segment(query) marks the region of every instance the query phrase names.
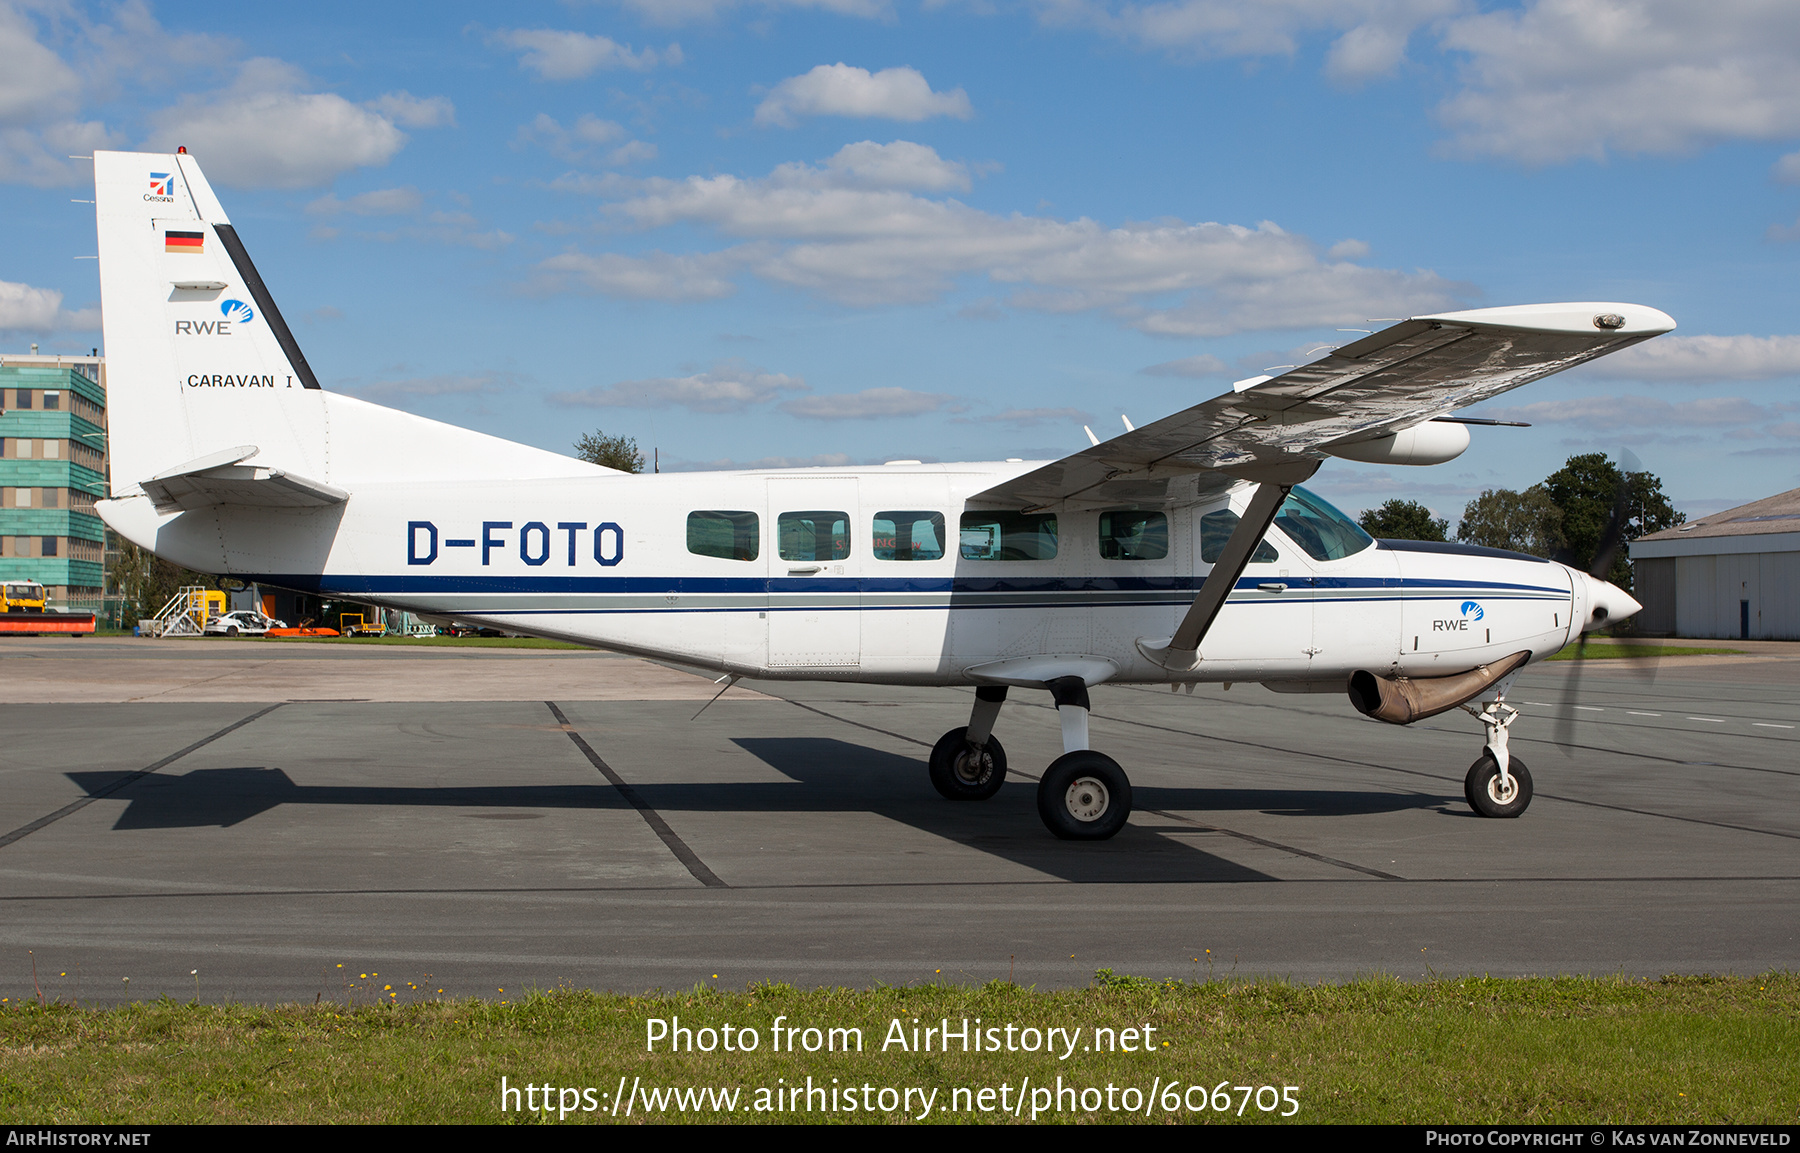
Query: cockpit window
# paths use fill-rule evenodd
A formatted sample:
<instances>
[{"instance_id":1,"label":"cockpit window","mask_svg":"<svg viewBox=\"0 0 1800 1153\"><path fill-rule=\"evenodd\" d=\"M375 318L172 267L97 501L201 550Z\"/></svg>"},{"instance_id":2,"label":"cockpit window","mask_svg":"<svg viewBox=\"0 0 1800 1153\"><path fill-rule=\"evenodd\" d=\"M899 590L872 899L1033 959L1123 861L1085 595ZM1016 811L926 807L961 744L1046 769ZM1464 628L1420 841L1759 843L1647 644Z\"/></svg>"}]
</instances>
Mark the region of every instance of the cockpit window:
<instances>
[{"instance_id":1,"label":"cockpit window","mask_svg":"<svg viewBox=\"0 0 1800 1153\"><path fill-rule=\"evenodd\" d=\"M1294 487L1281 507L1273 524L1315 560L1323 561L1343 559L1374 545L1373 539L1347 516L1316 495L1301 487Z\"/></svg>"}]
</instances>

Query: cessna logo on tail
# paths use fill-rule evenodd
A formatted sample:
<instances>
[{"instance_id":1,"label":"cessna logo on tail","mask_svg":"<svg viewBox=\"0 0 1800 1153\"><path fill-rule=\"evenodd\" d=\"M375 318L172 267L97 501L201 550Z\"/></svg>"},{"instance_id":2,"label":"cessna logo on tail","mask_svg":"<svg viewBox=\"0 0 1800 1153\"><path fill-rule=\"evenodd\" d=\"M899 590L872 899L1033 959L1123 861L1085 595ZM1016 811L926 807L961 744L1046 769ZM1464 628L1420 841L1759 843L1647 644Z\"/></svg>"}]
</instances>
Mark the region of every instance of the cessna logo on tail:
<instances>
[{"instance_id":1,"label":"cessna logo on tail","mask_svg":"<svg viewBox=\"0 0 1800 1153\"><path fill-rule=\"evenodd\" d=\"M149 176L149 185L150 191L143 196L144 201L157 202L173 202L174 198L172 194L173 174L151 172Z\"/></svg>"}]
</instances>

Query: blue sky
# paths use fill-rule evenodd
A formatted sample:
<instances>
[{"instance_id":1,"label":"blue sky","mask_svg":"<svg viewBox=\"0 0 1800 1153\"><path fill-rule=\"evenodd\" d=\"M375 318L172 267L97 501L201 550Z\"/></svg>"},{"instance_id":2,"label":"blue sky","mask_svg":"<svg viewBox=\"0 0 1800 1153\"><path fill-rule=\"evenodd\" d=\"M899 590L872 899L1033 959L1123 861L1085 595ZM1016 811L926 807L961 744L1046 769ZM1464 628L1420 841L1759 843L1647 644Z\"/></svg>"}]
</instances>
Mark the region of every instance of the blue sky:
<instances>
[{"instance_id":1,"label":"blue sky","mask_svg":"<svg viewBox=\"0 0 1800 1153\"><path fill-rule=\"evenodd\" d=\"M80 204L92 148L187 148L199 157L325 386L563 452L583 430L627 434L675 468L1058 456L1085 446L1084 422L1104 436L1219 393L1234 379L1310 358L1390 316L1535 301L1622 300L1663 308L1681 327L1648 346L1500 397L1472 413L1533 421L1531 429L1479 429L1462 459L1426 470L1329 463L1312 486L1352 512L1394 496L1420 499L1452 521L1481 488L1529 486L1576 452L1634 450L1684 511L1698 515L1800 485L1800 285L1793 274L1800 249L1800 7L1761 0L1529 0L1521 4L1444 0L992 0L651 0L509 6L86 4L0 2L0 201L14 226L0 266L0 350L84 351L100 342L91 209Z\"/></svg>"}]
</instances>

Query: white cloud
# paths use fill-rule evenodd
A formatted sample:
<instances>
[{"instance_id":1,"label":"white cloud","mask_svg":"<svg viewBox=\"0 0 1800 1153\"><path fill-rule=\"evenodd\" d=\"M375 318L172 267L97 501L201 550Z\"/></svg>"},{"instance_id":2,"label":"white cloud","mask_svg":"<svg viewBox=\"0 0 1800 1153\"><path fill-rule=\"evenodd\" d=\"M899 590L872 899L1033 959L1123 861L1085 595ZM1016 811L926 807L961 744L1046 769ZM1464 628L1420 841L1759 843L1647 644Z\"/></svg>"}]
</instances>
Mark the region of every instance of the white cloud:
<instances>
[{"instance_id":1,"label":"white cloud","mask_svg":"<svg viewBox=\"0 0 1800 1153\"><path fill-rule=\"evenodd\" d=\"M1763 380L1800 375L1800 335L1751 336L1692 335L1659 337L1596 361L1580 370L1587 375L1646 381L1682 381L1701 382Z\"/></svg>"},{"instance_id":2,"label":"white cloud","mask_svg":"<svg viewBox=\"0 0 1800 1153\"><path fill-rule=\"evenodd\" d=\"M1392 71L1403 58L1408 38L1418 27L1466 8L1465 0L1164 0L1152 3L1115 3L1108 0L1035 0L1041 22L1055 26L1090 28L1147 47L1195 58L1294 56L1301 37L1313 33L1339 33L1326 58L1326 74L1339 83L1355 84Z\"/></svg>"},{"instance_id":3,"label":"white cloud","mask_svg":"<svg viewBox=\"0 0 1800 1153\"><path fill-rule=\"evenodd\" d=\"M1742 397L1711 397L1673 403L1652 397L1634 396L1595 396L1481 410L1483 415L1535 424L1572 424L1592 432L1612 432L1639 428L1669 433L1707 428L1720 429L1747 428L1759 432L1780 422L1791 405L1761 405Z\"/></svg>"},{"instance_id":4,"label":"white cloud","mask_svg":"<svg viewBox=\"0 0 1800 1153\"><path fill-rule=\"evenodd\" d=\"M39 288L22 283L0 281L0 331L17 332L88 331L100 328L100 311L96 308L69 311L62 308L63 294L59 290Z\"/></svg>"},{"instance_id":5,"label":"white cloud","mask_svg":"<svg viewBox=\"0 0 1800 1153\"><path fill-rule=\"evenodd\" d=\"M384 242L407 240L427 243L467 247L491 251L512 243L516 238L513 234L500 230L479 231L477 218L466 212L435 211L424 215L418 223L391 230L359 234L364 238Z\"/></svg>"},{"instance_id":6,"label":"white cloud","mask_svg":"<svg viewBox=\"0 0 1800 1153\"><path fill-rule=\"evenodd\" d=\"M683 57L679 45L672 44L662 53L647 47L638 52L609 38L570 30L496 30L489 41L520 51L520 66L535 72L543 79L557 81L577 80L603 69L649 70L661 63L679 65Z\"/></svg>"},{"instance_id":7,"label":"white cloud","mask_svg":"<svg viewBox=\"0 0 1800 1153\"><path fill-rule=\"evenodd\" d=\"M368 102L366 106L402 126L412 128L455 127L454 104L446 97L417 98L403 90L384 95Z\"/></svg>"},{"instance_id":8,"label":"white cloud","mask_svg":"<svg viewBox=\"0 0 1800 1153\"><path fill-rule=\"evenodd\" d=\"M639 181L606 211L642 229L700 225L747 243L710 253L637 257L568 253L539 265L544 287L577 287L618 295L673 299L717 298L731 292L731 277L745 271L764 280L858 307L940 299L963 277L981 276L1012 289L1009 305L1058 313L1101 309L1144 331L1161 335L1204 336L1255 329L1358 325L1370 314L1409 315L1455 307L1473 291L1427 271L1399 272L1322 259L1312 242L1266 221L1257 226L1171 222L1106 228L1093 221L992 214L897 188L866 186L871 175L938 189L963 175L925 146L901 142L883 146L864 143L844 149L822 166L785 164L761 180L725 175Z\"/></svg>"},{"instance_id":9,"label":"white cloud","mask_svg":"<svg viewBox=\"0 0 1800 1153\"><path fill-rule=\"evenodd\" d=\"M715 20L726 12L744 5L744 0L619 0L620 5L635 10L645 21L665 25L676 25ZM756 6L766 10L793 9L822 11L844 16L889 20L893 14L889 0L757 0Z\"/></svg>"},{"instance_id":10,"label":"white cloud","mask_svg":"<svg viewBox=\"0 0 1800 1153\"><path fill-rule=\"evenodd\" d=\"M1335 83L1353 85L1393 72L1405 58L1410 39L1423 32L1456 64L1458 88L1436 111L1451 134L1446 150L1466 156L1498 156L1536 165L1622 153L1676 154L1725 140L1786 140L1800 134L1800 87L1791 80L1800 51L1800 8L1783 0L1723 0L1703 5L1687 0L1526 0L1504 5L1451 0L1033 0L1042 23L1102 33L1143 47L1198 59L1293 57L1308 38L1332 36L1323 71ZM1776 173L1800 173L1800 160Z\"/></svg>"},{"instance_id":11,"label":"white cloud","mask_svg":"<svg viewBox=\"0 0 1800 1153\"><path fill-rule=\"evenodd\" d=\"M1223 360L1208 353L1193 356L1149 366L1139 371L1144 375L1190 378L1197 379L1227 374L1233 370Z\"/></svg>"},{"instance_id":12,"label":"white cloud","mask_svg":"<svg viewBox=\"0 0 1800 1153\"><path fill-rule=\"evenodd\" d=\"M1456 134L1451 146L1458 152L1499 155L1534 164L1622 153L1679 153L1717 141L1735 139L1778 140L1800 135L1800 85L1794 84L1794 61L1800 57L1800 7L1777 0L1721 0L1700 6L1688 0L1531 0L1523 8L1471 13L1450 21L1442 46L1467 55L1463 91L1444 102L1439 116Z\"/></svg>"},{"instance_id":13,"label":"white cloud","mask_svg":"<svg viewBox=\"0 0 1800 1153\"><path fill-rule=\"evenodd\" d=\"M930 147L907 141L878 144L871 140L846 145L825 162L825 171L839 183L863 187L928 191L969 190L971 186L969 170L965 164L944 160ZM783 166L783 169L801 169L805 166Z\"/></svg>"},{"instance_id":14,"label":"white cloud","mask_svg":"<svg viewBox=\"0 0 1800 1153\"><path fill-rule=\"evenodd\" d=\"M948 395L922 392L898 387L871 388L857 393L810 396L784 402L780 407L791 415L818 420L872 419L921 415L947 408L953 411L961 411L956 398Z\"/></svg>"},{"instance_id":15,"label":"white cloud","mask_svg":"<svg viewBox=\"0 0 1800 1153\"><path fill-rule=\"evenodd\" d=\"M608 253L594 255L571 252L548 258L537 266L536 285L540 291L580 290L621 298L685 301L719 299L733 294L737 289L728 277L742 262L729 250L715 253L679 254L655 252L639 257Z\"/></svg>"},{"instance_id":16,"label":"white cloud","mask_svg":"<svg viewBox=\"0 0 1800 1153\"><path fill-rule=\"evenodd\" d=\"M39 40L38 30L25 10L11 5L0 5L0 124L0 181L46 187L92 182L92 166L71 161L70 154L89 155L96 148L116 147L120 138L99 122L79 119L83 98L95 83ZM129 3L119 10L123 16L134 14L137 10Z\"/></svg>"},{"instance_id":17,"label":"white cloud","mask_svg":"<svg viewBox=\"0 0 1800 1153\"><path fill-rule=\"evenodd\" d=\"M75 70L52 50L39 42L36 29L26 14L10 6L0 7L0 59L6 62L0 69L0 125L35 124L68 117L78 106L81 94L81 80Z\"/></svg>"},{"instance_id":18,"label":"white cloud","mask_svg":"<svg viewBox=\"0 0 1800 1153\"><path fill-rule=\"evenodd\" d=\"M405 215L416 213L423 205L423 197L417 188L408 186L368 191L341 201L335 194L329 194L307 204L305 210L308 214L329 216L347 213L360 216Z\"/></svg>"},{"instance_id":19,"label":"white cloud","mask_svg":"<svg viewBox=\"0 0 1800 1153\"><path fill-rule=\"evenodd\" d=\"M553 393L550 402L567 407L682 408L699 413L737 413L778 398L782 393L807 391L807 386L801 377L767 372L732 361L721 361L708 371L684 377L647 378L581 390Z\"/></svg>"},{"instance_id":20,"label":"white cloud","mask_svg":"<svg viewBox=\"0 0 1800 1153\"><path fill-rule=\"evenodd\" d=\"M247 60L232 88L205 96L191 96L151 116L153 129L145 146L162 151L184 145L203 162L210 180L238 187L298 188L322 184L355 167L385 165L407 140L389 118L331 93L306 93L304 78L291 66L268 57Z\"/></svg>"},{"instance_id":21,"label":"white cloud","mask_svg":"<svg viewBox=\"0 0 1800 1153\"><path fill-rule=\"evenodd\" d=\"M545 113L539 113L532 122L520 128L515 140L515 146L537 145L543 147L553 155L570 163L619 167L655 158L656 145L636 140L625 140L629 133L621 124L586 113L580 115L569 128Z\"/></svg>"},{"instance_id":22,"label":"white cloud","mask_svg":"<svg viewBox=\"0 0 1800 1153\"><path fill-rule=\"evenodd\" d=\"M907 66L874 72L840 63L833 65L819 65L802 75L784 79L769 92L754 114L756 123L792 127L799 117L823 115L862 118L879 118L915 122L940 116L968 119L974 114L966 93L962 88L942 93L933 92L921 73Z\"/></svg>"},{"instance_id":23,"label":"white cloud","mask_svg":"<svg viewBox=\"0 0 1800 1153\"><path fill-rule=\"evenodd\" d=\"M1771 174L1780 184L1800 184L1800 151L1783 155L1772 168Z\"/></svg>"},{"instance_id":24,"label":"white cloud","mask_svg":"<svg viewBox=\"0 0 1800 1153\"><path fill-rule=\"evenodd\" d=\"M510 373L488 372L471 375L441 375L372 383L355 389L357 395L365 399L390 403L410 398L427 397L484 395L506 391L516 387L516 378Z\"/></svg>"},{"instance_id":25,"label":"white cloud","mask_svg":"<svg viewBox=\"0 0 1800 1153\"><path fill-rule=\"evenodd\" d=\"M1064 425L1090 423L1094 420L1091 414L1073 407L1053 408L1011 408L1004 411L975 418L959 417L951 423L993 423L1006 424L1018 429L1050 425Z\"/></svg>"}]
</instances>

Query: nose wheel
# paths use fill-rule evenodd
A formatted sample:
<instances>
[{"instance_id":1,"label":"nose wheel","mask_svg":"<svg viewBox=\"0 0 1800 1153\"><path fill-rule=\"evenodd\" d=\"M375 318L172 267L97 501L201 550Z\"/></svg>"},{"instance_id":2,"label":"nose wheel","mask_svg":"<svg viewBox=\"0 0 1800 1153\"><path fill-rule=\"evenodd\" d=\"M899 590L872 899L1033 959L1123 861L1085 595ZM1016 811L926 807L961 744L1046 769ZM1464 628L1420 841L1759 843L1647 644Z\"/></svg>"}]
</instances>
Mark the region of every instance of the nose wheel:
<instances>
[{"instance_id":1,"label":"nose wheel","mask_svg":"<svg viewBox=\"0 0 1800 1153\"><path fill-rule=\"evenodd\" d=\"M1472 765L1465 778L1465 798L1477 815L1488 818L1516 818L1529 806L1533 792L1532 778L1523 762L1509 754L1508 731L1520 713L1504 702L1505 691L1512 679L1510 675L1498 682L1495 696L1478 707L1465 703L1462 708L1483 723L1488 739L1481 758Z\"/></svg>"}]
</instances>

